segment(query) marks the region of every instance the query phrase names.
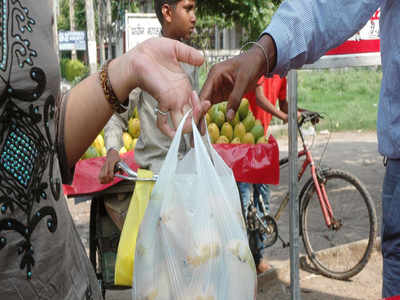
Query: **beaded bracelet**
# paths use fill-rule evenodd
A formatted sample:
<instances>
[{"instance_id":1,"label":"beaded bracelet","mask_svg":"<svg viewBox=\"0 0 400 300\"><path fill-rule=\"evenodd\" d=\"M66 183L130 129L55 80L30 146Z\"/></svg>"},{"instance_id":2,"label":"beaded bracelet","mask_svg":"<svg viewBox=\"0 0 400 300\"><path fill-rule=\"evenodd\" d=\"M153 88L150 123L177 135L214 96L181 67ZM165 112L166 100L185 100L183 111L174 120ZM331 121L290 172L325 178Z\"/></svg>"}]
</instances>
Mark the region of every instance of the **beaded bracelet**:
<instances>
[{"instance_id":1,"label":"beaded bracelet","mask_svg":"<svg viewBox=\"0 0 400 300\"><path fill-rule=\"evenodd\" d=\"M106 99L110 104L114 112L121 113L125 112L127 108L123 106L119 101L113 90L108 74L108 66L111 61L112 60L108 60L103 66L99 74L100 83L104 93ZM126 103L126 101L123 102Z\"/></svg>"},{"instance_id":2,"label":"beaded bracelet","mask_svg":"<svg viewBox=\"0 0 400 300\"><path fill-rule=\"evenodd\" d=\"M251 41L246 43L241 47L240 52L242 52L242 51L246 46L252 44L250 45L255 45L261 49L265 57L267 66L267 71L265 75L268 77L270 76L270 73L268 73L270 65L269 58L266 51L262 45L260 43Z\"/></svg>"}]
</instances>

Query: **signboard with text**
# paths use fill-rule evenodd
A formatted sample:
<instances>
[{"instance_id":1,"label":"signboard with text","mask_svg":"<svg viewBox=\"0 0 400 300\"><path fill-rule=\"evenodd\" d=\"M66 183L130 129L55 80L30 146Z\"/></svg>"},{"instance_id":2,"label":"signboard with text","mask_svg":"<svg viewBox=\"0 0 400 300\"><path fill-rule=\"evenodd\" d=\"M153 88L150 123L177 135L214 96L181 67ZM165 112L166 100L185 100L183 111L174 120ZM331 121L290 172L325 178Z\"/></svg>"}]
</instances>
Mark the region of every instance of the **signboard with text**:
<instances>
[{"instance_id":1,"label":"signboard with text","mask_svg":"<svg viewBox=\"0 0 400 300\"><path fill-rule=\"evenodd\" d=\"M85 31L60 31L58 36L59 42L59 50L64 51L78 50L82 50L85 51L86 49L86 35Z\"/></svg>"},{"instance_id":2,"label":"signboard with text","mask_svg":"<svg viewBox=\"0 0 400 300\"><path fill-rule=\"evenodd\" d=\"M161 31L161 25L158 20L155 14L131 13L127 13L125 17L125 52L133 48L140 43L150 38L159 36Z\"/></svg>"}]
</instances>

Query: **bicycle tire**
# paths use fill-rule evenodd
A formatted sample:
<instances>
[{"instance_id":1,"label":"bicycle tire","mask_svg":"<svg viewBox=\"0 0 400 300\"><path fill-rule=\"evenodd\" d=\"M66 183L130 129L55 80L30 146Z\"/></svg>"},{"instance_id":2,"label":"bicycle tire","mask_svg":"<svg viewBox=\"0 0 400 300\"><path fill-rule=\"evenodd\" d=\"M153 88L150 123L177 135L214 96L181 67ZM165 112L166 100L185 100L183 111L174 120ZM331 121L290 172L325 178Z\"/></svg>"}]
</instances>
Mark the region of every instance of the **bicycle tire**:
<instances>
[{"instance_id":1,"label":"bicycle tire","mask_svg":"<svg viewBox=\"0 0 400 300\"><path fill-rule=\"evenodd\" d=\"M353 175L345 171L334 169L323 169L321 174L324 181L328 198L332 208L335 219L339 220L338 229L328 228L323 217L319 200L312 178L306 182L307 187L303 196L301 211L301 229L304 246L308 257L318 272L327 277L342 280L348 279L359 273L366 265L370 257L373 248L377 230L377 220L375 208L369 193L360 181ZM362 242L356 241L365 240Z\"/></svg>"}]
</instances>

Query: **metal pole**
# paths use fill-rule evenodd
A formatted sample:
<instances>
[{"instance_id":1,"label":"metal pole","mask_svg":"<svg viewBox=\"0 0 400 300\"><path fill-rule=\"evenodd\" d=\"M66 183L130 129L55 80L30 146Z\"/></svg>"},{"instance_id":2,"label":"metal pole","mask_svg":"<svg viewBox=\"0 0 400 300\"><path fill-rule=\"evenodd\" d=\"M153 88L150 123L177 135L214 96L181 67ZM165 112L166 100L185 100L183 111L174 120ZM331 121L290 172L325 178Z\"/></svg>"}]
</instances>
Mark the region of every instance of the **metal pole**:
<instances>
[{"instance_id":1,"label":"metal pole","mask_svg":"<svg viewBox=\"0 0 400 300\"><path fill-rule=\"evenodd\" d=\"M289 223L290 227L290 278L291 300L300 300L299 269L299 204L297 200L297 153L297 74L296 69L289 72L288 79L289 116L289 122L288 126L289 136L289 182L290 204L289 206L290 210L290 219Z\"/></svg>"}]
</instances>

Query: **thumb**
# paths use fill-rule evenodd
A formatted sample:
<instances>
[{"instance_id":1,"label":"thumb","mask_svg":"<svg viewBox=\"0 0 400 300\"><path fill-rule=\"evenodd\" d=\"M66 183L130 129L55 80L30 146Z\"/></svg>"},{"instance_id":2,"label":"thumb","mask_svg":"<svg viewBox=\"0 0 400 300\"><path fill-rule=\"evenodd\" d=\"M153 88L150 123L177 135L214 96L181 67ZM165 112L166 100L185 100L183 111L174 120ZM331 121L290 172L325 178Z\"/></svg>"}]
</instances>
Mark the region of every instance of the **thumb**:
<instances>
[{"instance_id":1,"label":"thumb","mask_svg":"<svg viewBox=\"0 0 400 300\"><path fill-rule=\"evenodd\" d=\"M177 60L181 62L193 65L198 66L202 65L204 61L204 57L201 52L185 44L178 41L176 41L175 48L175 52Z\"/></svg>"}]
</instances>

